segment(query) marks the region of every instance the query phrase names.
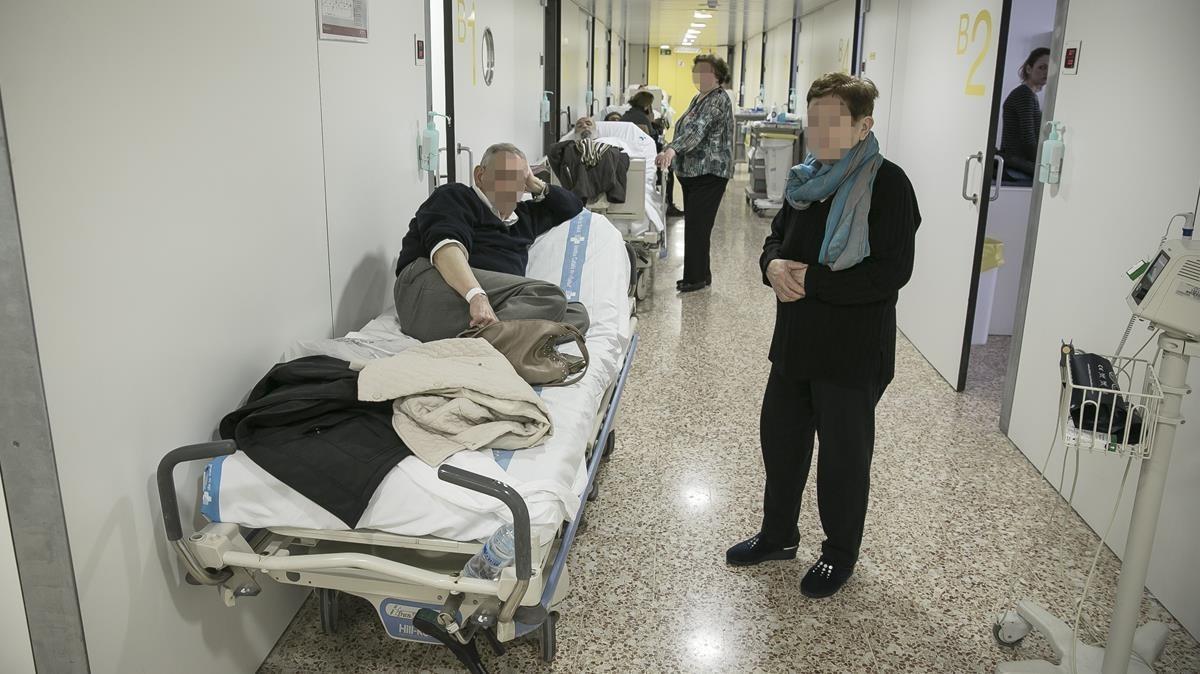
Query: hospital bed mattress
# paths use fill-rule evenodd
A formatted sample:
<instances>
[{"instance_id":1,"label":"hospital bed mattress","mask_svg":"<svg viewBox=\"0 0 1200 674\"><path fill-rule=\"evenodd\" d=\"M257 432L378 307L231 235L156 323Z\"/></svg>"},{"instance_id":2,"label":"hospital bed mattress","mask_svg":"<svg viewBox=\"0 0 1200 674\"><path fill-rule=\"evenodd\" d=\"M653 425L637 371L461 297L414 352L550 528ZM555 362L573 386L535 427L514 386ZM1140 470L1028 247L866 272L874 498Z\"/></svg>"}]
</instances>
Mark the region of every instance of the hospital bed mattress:
<instances>
[{"instance_id":1,"label":"hospital bed mattress","mask_svg":"<svg viewBox=\"0 0 1200 674\"><path fill-rule=\"evenodd\" d=\"M629 261L622 236L604 216L592 214L558 226L538 239L530 249L528 276L556 283L589 309L591 324L586 337L591 363L584 379L572 386L547 388L537 391L548 406L554 434L544 445L517 451L485 450L459 452L445 462L504 482L515 488L526 500L535 537L544 542L550 539L563 521L574 517L587 482L586 448L595 431L594 422L606 391L615 380L631 336L630 301L628 297ZM430 536L461 541L482 540L511 517L506 507L496 500L439 480L434 468L410 456L393 468L378 488L358 524L358 529L372 529L408 536ZM291 527L305 529L344 530L348 527L332 514L269 475L241 452L211 461L205 469L200 510L209 520L234 523L253 528ZM345 340L325 340L338 345L383 344L392 352L416 341L403 335L393 310L388 310ZM305 341L299 351L292 347L291 356L319 350L319 344Z\"/></svg>"}]
</instances>

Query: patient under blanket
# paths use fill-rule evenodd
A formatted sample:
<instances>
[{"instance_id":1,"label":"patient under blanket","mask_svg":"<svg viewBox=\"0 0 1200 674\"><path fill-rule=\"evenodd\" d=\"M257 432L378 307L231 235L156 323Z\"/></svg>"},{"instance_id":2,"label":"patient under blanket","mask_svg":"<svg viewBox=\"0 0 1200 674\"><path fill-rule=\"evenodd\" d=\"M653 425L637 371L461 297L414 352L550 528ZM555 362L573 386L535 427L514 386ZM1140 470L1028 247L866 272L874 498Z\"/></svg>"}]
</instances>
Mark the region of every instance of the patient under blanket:
<instances>
[{"instance_id":1,"label":"patient under blanket","mask_svg":"<svg viewBox=\"0 0 1200 674\"><path fill-rule=\"evenodd\" d=\"M611 203L625 203L630 157L619 148L588 138L563 141L552 145L547 155L550 165L564 187L589 203L593 202L604 194Z\"/></svg>"}]
</instances>

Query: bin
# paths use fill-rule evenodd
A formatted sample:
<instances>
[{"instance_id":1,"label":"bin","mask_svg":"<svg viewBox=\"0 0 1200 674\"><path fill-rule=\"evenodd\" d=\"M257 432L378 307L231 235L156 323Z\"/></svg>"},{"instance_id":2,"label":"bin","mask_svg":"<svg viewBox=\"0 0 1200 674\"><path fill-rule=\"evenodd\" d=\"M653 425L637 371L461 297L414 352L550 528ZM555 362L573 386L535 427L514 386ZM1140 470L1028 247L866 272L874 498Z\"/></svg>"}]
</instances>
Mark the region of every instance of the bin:
<instances>
[{"instance_id":1,"label":"bin","mask_svg":"<svg viewBox=\"0 0 1200 674\"><path fill-rule=\"evenodd\" d=\"M990 323L999 270L1004 263L1004 243L998 239L986 238L984 244L981 259L979 282L976 294L976 300L971 345L983 345L987 343L990 330Z\"/></svg>"},{"instance_id":2,"label":"bin","mask_svg":"<svg viewBox=\"0 0 1200 674\"><path fill-rule=\"evenodd\" d=\"M760 143L765 158L766 188L767 199L782 201L785 186L788 173L793 165L793 152L794 136L779 138L764 133Z\"/></svg>"}]
</instances>

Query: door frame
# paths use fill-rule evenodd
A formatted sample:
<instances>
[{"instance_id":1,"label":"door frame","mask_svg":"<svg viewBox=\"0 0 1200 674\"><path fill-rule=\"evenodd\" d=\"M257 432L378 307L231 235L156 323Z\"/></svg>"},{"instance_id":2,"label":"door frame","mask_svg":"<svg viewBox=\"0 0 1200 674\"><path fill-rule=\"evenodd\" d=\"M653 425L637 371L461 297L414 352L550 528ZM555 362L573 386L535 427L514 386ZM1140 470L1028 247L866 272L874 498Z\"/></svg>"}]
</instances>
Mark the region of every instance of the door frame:
<instances>
[{"instance_id":1,"label":"door frame","mask_svg":"<svg viewBox=\"0 0 1200 674\"><path fill-rule=\"evenodd\" d=\"M544 23L544 45L543 49L544 59L544 91L551 91L551 119L543 124L543 153L547 153L549 149L561 136L560 130L562 109L561 92L561 21L562 15L561 6L562 0L546 0Z\"/></svg>"},{"instance_id":2,"label":"door frame","mask_svg":"<svg viewBox=\"0 0 1200 674\"><path fill-rule=\"evenodd\" d=\"M1017 378L1026 320L1040 218L1046 185L1035 179L1032 190L1029 219L1026 231L1024 254L1018 289L1017 308L1004 385L999 423L1001 431L1008 434L1015 397ZM1044 135L1045 121L1053 118L1060 78L1070 0L1057 0L1054 25L1050 48L1050 73L1044 92L1043 123L1039 133L1039 141ZM1042 146L1039 142L1036 163L1040 163Z\"/></svg>"}]
</instances>

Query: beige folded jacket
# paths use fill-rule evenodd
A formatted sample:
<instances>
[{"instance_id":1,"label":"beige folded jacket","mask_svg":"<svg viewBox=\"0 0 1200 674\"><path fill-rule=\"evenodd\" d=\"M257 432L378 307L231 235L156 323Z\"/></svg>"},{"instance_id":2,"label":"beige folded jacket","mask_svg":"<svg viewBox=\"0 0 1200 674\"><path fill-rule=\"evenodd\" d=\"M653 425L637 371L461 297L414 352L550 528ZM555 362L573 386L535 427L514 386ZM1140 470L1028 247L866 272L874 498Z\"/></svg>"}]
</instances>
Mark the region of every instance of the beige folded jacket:
<instances>
[{"instance_id":1,"label":"beige folded jacket","mask_svg":"<svg viewBox=\"0 0 1200 674\"><path fill-rule=\"evenodd\" d=\"M520 449L538 445L550 437L552 429L548 411L541 399L517 373L507 359L484 339L446 339L419 344L391 357L369 361L362 367L358 380L358 398L362 401L394 400L393 426L400 437L417 457L434 467L459 450L485 448Z\"/></svg>"}]
</instances>

